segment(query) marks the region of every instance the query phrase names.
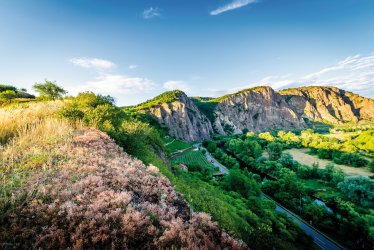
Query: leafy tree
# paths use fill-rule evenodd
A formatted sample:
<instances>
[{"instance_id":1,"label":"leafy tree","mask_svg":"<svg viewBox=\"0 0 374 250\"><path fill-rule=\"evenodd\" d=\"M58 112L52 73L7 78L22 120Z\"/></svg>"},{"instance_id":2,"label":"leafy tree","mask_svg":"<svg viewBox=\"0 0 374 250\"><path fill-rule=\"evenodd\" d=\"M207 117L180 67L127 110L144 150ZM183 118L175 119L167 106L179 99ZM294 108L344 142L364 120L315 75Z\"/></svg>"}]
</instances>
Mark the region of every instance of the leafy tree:
<instances>
[{"instance_id":1,"label":"leafy tree","mask_svg":"<svg viewBox=\"0 0 374 250\"><path fill-rule=\"evenodd\" d=\"M11 101L11 100L16 98L18 97L17 93L13 90L6 90L2 92L0 92L0 101Z\"/></svg>"},{"instance_id":2,"label":"leafy tree","mask_svg":"<svg viewBox=\"0 0 374 250\"><path fill-rule=\"evenodd\" d=\"M34 90L39 93L40 97L43 98L51 100L56 100L54 99L60 98L68 92L62 88L55 83L47 80L45 80L45 83L35 83L33 86Z\"/></svg>"},{"instance_id":3,"label":"leafy tree","mask_svg":"<svg viewBox=\"0 0 374 250\"><path fill-rule=\"evenodd\" d=\"M3 92L8 90L16 92L14 91L17 91L17 88L13 86L9 85L6 85L0 84L0 92Z\"/></svg>"},{"instance_id":4,"label":"leafy tree","mask_svg":"<svg viewBox=\"0 0 374 250\"><path fill-rule=\"evenodd\" d=\"M270 132L262 132L264 133L260 133L258 136L259 138L264 139L269 142L272 142L276 140L277 139L273 136L272 136Z\"/></svg>"},{"instance_id":5,"label":"leafy tree","mask_svg":"<svg viewBox=\"0 0 374 250\"><path fill-rule=\"evenodd\" d=\"M348 199L361 205L365 207L369 207L373 208L374 206L374 180L369 179L368 177L360 176L349 176L344 179L344 181L339 183L338 187L341 191Z\"/></svg>"},{"instance_id":6,"label":"leafy tree","mask_svg":"<svg viewBox=\"0 0 374 250\"><path fill-rule=\"evenodd\" d=\"M273 142L271 143L269 143L266 149L269 155L269 160L274 161L279 160L282 154L283 146L281 143Z\"/></svg>"},{"instance_id":7,"label":"leafy tree","mask_svg":"<svg viewBox=\"0 0 374 250\"><path fill-rule=\"evenodd\" d=\"M240 170L236 169L232 169L229 174L224 177L221 183L222 188L228 191L234 191L240 193L243 197L247 198L251 196L258 196L260 192L260 188L258 183L252 178L248 177L241 172Z\"/></svg>"}]
</instances>

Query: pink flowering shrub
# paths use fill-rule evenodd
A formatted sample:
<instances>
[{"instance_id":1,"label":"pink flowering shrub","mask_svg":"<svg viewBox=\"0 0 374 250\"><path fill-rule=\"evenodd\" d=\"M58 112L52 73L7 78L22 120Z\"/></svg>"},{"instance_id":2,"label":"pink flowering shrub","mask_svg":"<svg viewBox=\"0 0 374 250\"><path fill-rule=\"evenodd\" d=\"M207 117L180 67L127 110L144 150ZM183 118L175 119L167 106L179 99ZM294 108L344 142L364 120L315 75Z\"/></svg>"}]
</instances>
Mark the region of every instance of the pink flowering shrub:
<instances>
[{"instance_id":1,"label":"pink flowering shrub","mask_svg":"<svg viewBox=\"0 0 374 250\"><path fill-rule=\"evenodd\" d=\"M29 191L30 201L7 213L7 217L0 233L0 246L8 246L12 248L35 249L59 249L63 248L76 249L196 249L245 249L247 245L234 239L222 230L213 222L208 214L200 213L193 213L183 198L175 192L168 179L161 175L156 167L152 165L147 167L140 161L126 154L105 134L97 130L92 129L83 131L78 135L68 147L59 148L68 160L61 166L35 173L22 188Z\"/></svg>"}]
</instances>

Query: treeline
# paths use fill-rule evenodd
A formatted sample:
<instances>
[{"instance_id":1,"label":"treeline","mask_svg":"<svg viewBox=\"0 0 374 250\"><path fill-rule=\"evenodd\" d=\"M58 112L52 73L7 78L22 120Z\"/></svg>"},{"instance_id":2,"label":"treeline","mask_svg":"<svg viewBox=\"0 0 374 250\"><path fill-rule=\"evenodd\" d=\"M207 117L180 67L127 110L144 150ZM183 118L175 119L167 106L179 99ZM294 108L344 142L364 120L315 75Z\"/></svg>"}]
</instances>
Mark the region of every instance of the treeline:
<instances>
[{"instance_id":1,"label":"treeline","mask_svg":"<svg viewBox=\"0 0 374 250\"><path fill-rule=\"evenodd\" d=\"M11 85L6 85L0 84L0 105L10 103L14 100L18 98L35 98L35 96L30 94L28 94L26 89L18 89L15 87Z\"/></svg>"}]
</instances>

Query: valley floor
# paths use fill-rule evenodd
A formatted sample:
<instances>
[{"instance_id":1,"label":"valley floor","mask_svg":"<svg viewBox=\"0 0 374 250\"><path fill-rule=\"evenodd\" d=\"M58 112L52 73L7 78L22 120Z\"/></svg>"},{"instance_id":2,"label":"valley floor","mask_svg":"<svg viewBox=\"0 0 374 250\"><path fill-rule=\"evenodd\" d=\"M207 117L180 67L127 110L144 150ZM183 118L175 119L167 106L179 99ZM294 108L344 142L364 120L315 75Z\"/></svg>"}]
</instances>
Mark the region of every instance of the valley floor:
<instances>
[{"instance_id":1,"label":"valley floor","mask_svg":"<svg viewBox=\"0 0 374 250\"><path fill-rule=\"evenodd\" d=\"M299 163L304 164L310 166L315 163L318 163L320 168L324 169L327 164L333 164L337 167L343 170L344 173L351 176L356 175L371 176L372 174L367 167L359 168L351 167L346 165L342 165L336 164L330 160L320 159L315 155L311 155L307 153L309 149L303 148L301 149L294 148L290 149L284 150L285 153L289 153L293 156L294 160L298 161Z\"/></svg>"}]
</instances>

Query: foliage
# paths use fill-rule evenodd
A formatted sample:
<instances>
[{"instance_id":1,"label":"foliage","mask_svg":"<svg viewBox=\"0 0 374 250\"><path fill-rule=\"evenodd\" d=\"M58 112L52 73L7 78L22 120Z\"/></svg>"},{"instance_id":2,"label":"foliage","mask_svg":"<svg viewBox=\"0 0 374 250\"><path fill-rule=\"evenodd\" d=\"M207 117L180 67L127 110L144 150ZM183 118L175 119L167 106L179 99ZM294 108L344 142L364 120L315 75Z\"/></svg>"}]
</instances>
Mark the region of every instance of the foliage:
<instances>
[{"instance_id":1,"label":"foliage","mask_svg":"<svg viewBox=\"0 0 374 250\"><path fill-rule=\"evenodd\" d=\"M215 158L222 164L229 168L239 168L240 166L239 162L233 157L225 153L222 149L218 148L216 148L216 149L212 154L214 158Z\"/></svg>"},{"instance_id":2,"label":"foliage","mask_svg":"<svg viewBox=\"0 0 374 250\"><path fill-rule=\"evenodd\" d=\"M344 181L339 183L338 187L341 191L348 199L365 207L367 207L374 208L374 180L372 180L366 177L362 176L351 176L345 178Z\"/></svg>"},{"instance_id":3,"label":"foliage","mask_svg":"<svg viewBox=\"0 0 374 250\"><path fill-rule=\"evenodd\" d=\"M174 101L178 100L179 96L184 93L183 92L179 90L172 90L174 91L170 91L160 94L162 95L157 96L152 99L148 100L147 101L136 106L135 108L139 110L141 109L145 109L154 107L163 103L170 103Z\"/></svg>"},{"instance_id":4,"label":"foliage","mask_svg":"<svg viewBox=\"0 0 374 250\"><path fill-rule=\"evenodd\" d=\"M225 176L220 184L224 190L237 192L243 196L245 198L249 198L252 196L258 196L260 193L260 187L258 183L252 178L245 175L238 169L232 169L229 174Z\"/></svg>"},{"instance_id":5,"label":"foliage","mask_svg":"<svg viewBox=\"0 0 374 250\"><path fill-rule=\"evenodd\" d=\"M281 155L282 155L283 145L280 143L274 142L270 142L272 143L269 143L266 149L268 153L269 157L269 160L276 160L280 159Z\"/></svg>"},{"instance_id":6,"label":"foliage","mask_svg":"<svg viewBox=\"0 0 374 250\"><path fill-rule=\"evenodd\" d=\"M11 85L8 85L0 84L0 92L9 91L15 91L13 92L17 91L17 88Z\"/></svg>"},{"instance_id":7,"label":"foliage","mask_svg":"<svg viewBox=\"0 0 374 250\"><path fill-rule=\"evenodd\" d=\"M11 90L8 90L0 92L0 101L6 101L14 99L18 97L17 93L15 92L17 91Z\"/></svg>"},{"instance_id":8,"label":"foliage","mask_svg":"<svg viewBox=\"0 0 374 250\"><path fill-rule=\"evenodd\" d=\"M42 99L53 100L60 98L68 92L61 87L57 85L56 84L56 83L51 81L45 80L45 82L43 83L35 83L33 86L34 90L39 93L39 94Z\"/></svg>"},{"instance_id":9,"label":"foliage","mask_svg":"<svg viewBox=\"0 0 374 250\"><path fill-rule=\"evenodd\" d=\"M214 111L218 104L218 102L214 99L210 98L194 97L190 99L193 101L193 102L204 115L213 123L214 123L215 119Z\"/></svg>"}]
</instances>

